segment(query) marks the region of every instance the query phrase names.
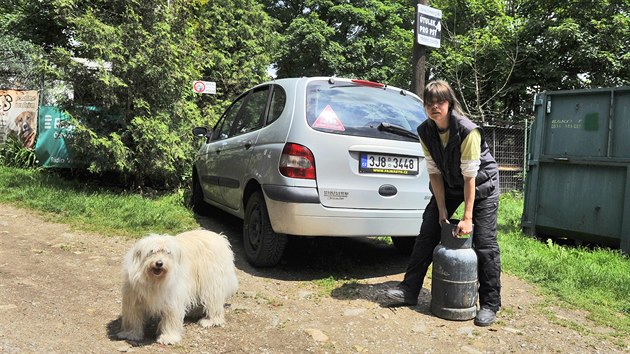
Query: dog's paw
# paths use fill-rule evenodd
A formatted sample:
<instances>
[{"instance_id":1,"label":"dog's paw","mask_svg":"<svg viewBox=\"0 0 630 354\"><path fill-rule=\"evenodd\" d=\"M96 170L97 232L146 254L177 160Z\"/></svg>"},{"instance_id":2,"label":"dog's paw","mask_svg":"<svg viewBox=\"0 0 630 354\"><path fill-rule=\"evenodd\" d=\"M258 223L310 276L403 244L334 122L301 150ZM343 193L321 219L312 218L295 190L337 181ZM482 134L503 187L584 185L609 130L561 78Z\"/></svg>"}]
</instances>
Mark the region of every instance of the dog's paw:
<instances>
[{"instance_id":1,"label":"dog's paw","mask_svg":"<svg viewBox=\"0 0 630 354\"><path fill-rule=\"evenodd\" d=\"M140 341L142 340L144 336L143 332L139 331L122 331L117 333L117 338L122 339L134 341Z\"/></svg>"},{"instance_id":2,"label":"dog's paw","mask_svg":"<svg viewBox=\"0 0 630 354\"><path fill-rule=\"evenodd\" d=\"M177 334L169 334L163 333L165 334L162 334L158 337L157 342L164 345L169 345L176 344L180 342L182 338L181 335Z\"/></svg>"},{"instance_id":3,"label":"dog's paw","mask_svg":"<svg viewBox=\"0 0 630 354\"><path fill-rule=\"evenodd\" d=\"M205 328L216 327L223 327L225 323L225 322L224 318L216 317L212 318L203 318L198 321L198 323L201 327Z\"/></svg>"}]
</instances>

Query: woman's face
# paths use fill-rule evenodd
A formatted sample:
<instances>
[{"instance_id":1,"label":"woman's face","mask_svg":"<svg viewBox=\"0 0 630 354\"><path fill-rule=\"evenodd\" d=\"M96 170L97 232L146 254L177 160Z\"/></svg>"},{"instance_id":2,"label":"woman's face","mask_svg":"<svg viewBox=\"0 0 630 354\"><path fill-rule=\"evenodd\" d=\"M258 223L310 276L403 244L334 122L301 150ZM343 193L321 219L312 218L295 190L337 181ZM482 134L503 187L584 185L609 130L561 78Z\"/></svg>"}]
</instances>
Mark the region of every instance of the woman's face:
<instances>
[{"instance_id":1,"label":"woman's face","mask_svg":"<svg viewBox=\"0 0 630 354\"><path fill-rule=\"evenodd\" d=\"M448 101L444 100L439 100L435 99L430 102L425 102L425 108L426 112L430 119L436 122L442 121L446 120L448 115L449 107Z\"/></svg>"}]
</instances>

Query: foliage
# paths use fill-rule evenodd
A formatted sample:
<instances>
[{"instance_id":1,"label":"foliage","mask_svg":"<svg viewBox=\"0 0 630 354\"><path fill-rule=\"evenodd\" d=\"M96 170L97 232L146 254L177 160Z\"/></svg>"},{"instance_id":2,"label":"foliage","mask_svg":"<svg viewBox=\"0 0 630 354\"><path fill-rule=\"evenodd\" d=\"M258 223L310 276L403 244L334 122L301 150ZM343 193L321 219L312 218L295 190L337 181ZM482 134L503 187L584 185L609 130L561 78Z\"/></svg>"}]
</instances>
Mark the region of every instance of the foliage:
<instances>
[{"instance_id":1,"label":"foliage","mask_svg":"<svg viewBox=\"0 0 630 354\"><path fill-rule=\"evenodd\" d=\"M411 66L412 25L414 10L406 0L366 0L352 1L306 0L281 1L277 0L264 0L267 11L281 22L283 35L281 44L280 55L276 63L278 77L293 77L322 75L329 76L335 75L373 80L405 88L410 88Z\"/></svg>"},{"instance_id":2,"label":"foliage","mask_svg":"<svg viewBox=\"0 0 630 354\"><path fill-rule=\"evenodd\" d=\"M100 176L112 176L129 185L147 185L176 188L189 176L191 159L196 149L190 129L196 125L212 126L232 99L246 88L268 79L267 68L274 63L279 77L324 75L356 77L411 89L413 30L415 2L407 0L128 0L54 0L50 1L6 0L0 3L0 39L6 49L0 50L0 87L34 89L65 81L71 88L57 99L72 116L77 129L75 149L89 165L86 169ZM630 0L577 0L573 1L501 0L432 0L429 5L443 11L441 48L428 50L426 79L447 79L456 89L469 116L488 123L519 120L530 114L532 95L537 91L624 85L630 85ZM197 95L191 91L191 82L200 79L217 82L217 95Z\"/></svg>"},{"instance_id":3,"label":"foliage","mask_svg":"<svg viewBox=\"0 0 630 354\"><path fill-rule=\"evenodd\" d=\"M530 113L533 92L552 89L570 89L630 84L630 16L630 0L595 1L591 0L568 1L506 0L462 0L458 1L432 0L429 5L442 11L441 48L428 50L426 79L445 79L455 87L468 114L476 120L490 123L520 120ZM387 0L262 0L268 12L281 22L282 43L281 56L276 63L279 77L310 75L332 75L358 77L387 83L406 88L410 87L413 15L416 2Z\"/></svg>"},{"instance_id":4,"label":"foliage","mask_svg":"<svg viewBox=\"0 0 630 354\"><path fill-rule=\"evenodd\" d=\"M264 27L272 27L269 18L252 0L224 0L220 4L203 1L173 1L169 4L161 0L135 1L67 1L57 3L56 11L63 14L73 35L73 45L69 48L57 47L50 53L51 75L74 84L74 98L65 102L65 107L73 118L75 143L72 147L79 158L89 162L88 170L98 175L116 176L125 184L175 188L183 184L182 176L187 176L196 145L190 132L192 127L211 124L215 120L235 91L264 79L271 58L265 49L273 45L272 32L260 30ZM216 80L219 93L216 98L198 97L191 89L192 82L201 78ZM92 61L87 64L75 58L82 58ZM244 10L231 11L236 7Z\"/></svg>"},{"instance_id":5,"label":"foliage","mask_svg":"<svg viewBox=\"0 0 630 354\"><path fill-rule=\"evenodd\" d=\"M514 114L508 104L510 97L510 81L513 70L520 60L519 45L517 38L520 20L509 15L504 1L498 0L453 2L449 1L435 0L431 5L443 10L442 33L442 47L438 50L431 50L429 58L429 74L431 78L440 78L448 80L460 94L462 106L471 117L479 121L485 121L495 117L502 118Z\"/></svg>"},{"instance_id":6,"label":"foliage","mask_svg":"<svg viewBox=\"0 0 630 354\"><path fill-rule=\"evenodd\" d=\"M4 145L0 145L0 165L4 166L22 168L37 168L37 162L34 150L25 148L22 142L15 135L9 135Z\"/></svg>"},{"instance_id":7,"label":"foliage","mask_svg":"<svg viewBox=\"0 0 630 354\"><path fill-rule=\"evenodd\" d=\"M16 89L31 90L38 89L41 84L41 78L37 75L36 66L36 58L41 55L41 50L31 42L25 41L8 34L4 34L0 33L0 41L3 45L3 49L0 49L0 89Z\"/></svg>"},{"instance_id":8,"label":"foliage","mask_svg":"<svg viewBox=\"0 0 630 354\"><path fill-rule=\"evenodd\" d=\"M21 41L29 43L35 47L48 51L54 47L59 46L66 46L69 44L68 39L69 32L65 30L67 25L63 16L56 11L56 4L60 3L64 0L44 1L20 0L3 0L0 4L0 36L6 36L5 40L9 40L9 43L2 41L4 48L13 49L11 41Z\"/></svg>"},{"instance_id":9,"label":"foliage","mask_svg":"<svg viewBox=\"0 0 630 354\"><path fill-rule=\"evenodd\" d=\"M525 66L528 74L520 73L519 78L527 85L543 89L574 89L579 88L624 85L630 83L630 8L630 0L608 0L604 1L582 0L568 2L564 1L556 1L542 2L529 0L520 2L514 11L518 15L528 19L520 34L528 60Z\"/></svg>"},{"instance_id":10,"label":"foliage","mask_svg":"<svg viewBox=\"0 0 630 354\"><path fill-rule=\"evenodd\" d=\"M75 90L73 101L65 103L68 111L74 118L76 144L73 146L82 160L90 161L88 169L93 173L117 172L126 183L151 184L160 181L167 186L175 186L177 181L169 172L185 164L177 157L183 154L178 151L187 145L185 141L174 145L153 145L145 140L133 139L145 132L136 130L138 125L150 129L147 134L166 130L178 132L185 128L179 123L190 118L178 115L174 108L179 100L185 99L184 85L196 72L190 64L192 59L183 47L174 45L178 39L194 48L190 36L186 36L186 21L177 22L177 16L155 2L110 2L104 3L95 1L90 3L67 2L58 10L65 14L72 29L75 44L71 49L55 48L51 60L60 70L57 74L66 81L73 83ZM166 166L168 170L155 174L148 173L143 167L152 164ZM73 58L91 59L96 64L87 66ZM151 126L135 123L144 120L152 122ZM168 120L159 120L165 116L170 116Z\"/></svg>"},{"instance_id":11,"label":"foliage","mask_svg":"<svg viewBox=\"0 0 630 354\"><path fill-rule=\"evenodd\" d=\"M195 18L199 20L196 37L203 49L203 55L206 59L203 74L204 78L217 82L217 87L222 88L216 93L219 99L232 98L252 86L268 79L267 69L272 62L277 59L278 43L276 29L279 23L266 14L262 6L256 0L213 0L206 5L196 8ZM205 104L204 109L212 109Z\"/></svg>"},{"instance_id":12,"label":"foliage","mask_svg":"<svg viewBox=\"0 0 630 354\"><path fill-rule=\"evenodd\" d=\"M629 54L630 14L630 0L600 1L583 0L579 1L489 0L444 1L434 0L430 5L443 11L442 48L430 51L429 62L429 77L447 79L460 93L463 104L471 116L482 121L500 121L521 119L529 114L533 91L586 88L630 84Z\"/></svg>"}]
</instances>

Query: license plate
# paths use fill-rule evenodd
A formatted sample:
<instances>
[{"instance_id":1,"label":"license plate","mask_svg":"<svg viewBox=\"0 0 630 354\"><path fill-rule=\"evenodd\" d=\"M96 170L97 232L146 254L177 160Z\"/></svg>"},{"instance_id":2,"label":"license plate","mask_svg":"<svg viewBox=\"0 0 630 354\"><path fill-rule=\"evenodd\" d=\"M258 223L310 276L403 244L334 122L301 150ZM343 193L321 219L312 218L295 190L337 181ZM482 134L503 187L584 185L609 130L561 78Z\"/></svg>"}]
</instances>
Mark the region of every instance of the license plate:
<instances>
[{"instance_id":1,"label":"license plate","mask_svg":"<svg viewBox=\"0 0 630 354\"><path fill-rule=\"evenodd\" d=\"M359 173L377 173L392 174L417 175L419 170L418 165L419 165L419 161L418 157L414 157L398 155L388 155L365 153L361 153L360 156Z\"/></svg>"}]
</instances>

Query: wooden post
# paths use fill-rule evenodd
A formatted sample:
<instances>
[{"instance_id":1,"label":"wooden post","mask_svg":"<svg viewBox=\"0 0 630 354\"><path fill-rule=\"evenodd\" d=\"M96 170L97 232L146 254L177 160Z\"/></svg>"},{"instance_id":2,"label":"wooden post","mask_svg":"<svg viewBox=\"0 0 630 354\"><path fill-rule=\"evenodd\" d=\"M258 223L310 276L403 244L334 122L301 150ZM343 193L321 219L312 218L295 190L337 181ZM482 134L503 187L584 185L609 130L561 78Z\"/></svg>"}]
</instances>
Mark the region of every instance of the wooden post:
<instances>
[{"instance_id":1,"label":"wooden post","mask_svg":"<svg viewBox=\"0 0 630 354\"><path fill-rule=\"evenodd\" d=\"M422 97L425 84L425 79L426 51L426 47L422 45L418 44L417 37L418 24L417 7L416 8L416 14L414 20L414 29L413 60L413 77L412 84L414 92L420 97ZM417 0L417 4L426 5L428 4L428 0Z\"/></svg>"}]
</instances>

